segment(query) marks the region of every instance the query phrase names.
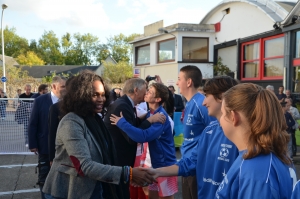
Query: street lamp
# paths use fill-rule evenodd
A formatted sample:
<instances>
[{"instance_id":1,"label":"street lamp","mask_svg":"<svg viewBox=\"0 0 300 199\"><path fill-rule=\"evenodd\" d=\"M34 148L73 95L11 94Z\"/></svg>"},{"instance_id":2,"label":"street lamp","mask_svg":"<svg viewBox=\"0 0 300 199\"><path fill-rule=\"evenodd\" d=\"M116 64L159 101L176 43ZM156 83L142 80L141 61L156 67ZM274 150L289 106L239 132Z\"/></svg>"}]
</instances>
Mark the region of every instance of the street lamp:
<instances>
[{"instance_id":1,"label":"street lamp","mask_svg":"<svg viewBox=\"0 0 300 199\"><path fill-rule=\"evenodd\" d=\"M5 60L4 45L4 38L2 22L3 22L3 15L4 11L8 6L6 4L2 4L2 10L1 23L2 39L2 54L3 70L3 77L5 77L6 76L5 71ZM4 94L6 91L6 81L4 81L3 83L4 89L3 87Z\"/></svg>"},{"instance_id":2,"label":"street lamp","mask_svg":"<svg viewBox=\"0 0 300 199\"><path fill-rule=\"evenodd\" d=\"M167 30L163 28L160 28L158 29L159 33L164 33L173 35L175 38L175 46L177 49L177 37L173 34L171 33Z\"/></svg>"}]
</instances>

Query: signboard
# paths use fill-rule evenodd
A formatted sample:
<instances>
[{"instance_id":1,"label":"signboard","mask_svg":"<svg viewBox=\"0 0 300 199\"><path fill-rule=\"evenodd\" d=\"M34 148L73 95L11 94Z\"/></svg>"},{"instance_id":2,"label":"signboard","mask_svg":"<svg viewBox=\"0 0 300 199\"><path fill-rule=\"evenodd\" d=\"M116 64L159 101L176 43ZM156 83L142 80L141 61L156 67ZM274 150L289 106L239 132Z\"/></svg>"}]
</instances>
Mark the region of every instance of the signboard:
<instances>
[{"instance_id":1,"label":"signboard","mask_svg":"<svg viewBox=\"0 0 300 199\"><path fill-rule=\"evenodd\" d=\"M7 78L3 76L2 78L1 76L1 80L3 83L7 81Z\"/></svg>"},{"instance_id":2,"label":"signboard","mask_svg":"<svg viewBox=\"0 0 300 199\"><path fill-rule=\"evenodd\" d=\"M167 86L171 86L169 85L175 86L176 84L175 80L171 79L173 80L167 80Z\"/></svg>"},{"instance_id":3,"label":"signboard","mask_svg":"<svg viewBox=\"0 0 300 199\"><path fill-rule=\"evenodd\" d=\"M134 77L140 77L140 69L136 68L134 70Z\"/></svg>"}]
</instances>

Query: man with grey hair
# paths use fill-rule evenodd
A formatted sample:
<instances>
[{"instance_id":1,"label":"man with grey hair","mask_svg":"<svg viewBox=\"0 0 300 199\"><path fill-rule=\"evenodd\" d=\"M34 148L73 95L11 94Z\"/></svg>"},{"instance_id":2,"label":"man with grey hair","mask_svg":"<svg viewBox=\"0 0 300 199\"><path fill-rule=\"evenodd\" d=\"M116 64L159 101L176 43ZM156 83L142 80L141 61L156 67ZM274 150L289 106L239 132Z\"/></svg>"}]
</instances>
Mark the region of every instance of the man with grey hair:
<instances>
[{"instance_id":1,"label":"man with grey hair","mask_svg":"<svg viewBox=\"0 0 300 199\"><path fill-rule=\"evenodd\" d=\"M65 93L65 84L66 78L57 76L53 77L51 87L52 87L51 92L40 96L34 100L29 122L28 129L29 143L29 147L30 151L38 155L38 180L37 184L39 185L41 191L41 195L43 199L45 198L43 192L42 194L42 189L46 178L49 172L50 168L49 156L48 147L48 136L49 132L48 125L48 119L49 109L51 105L57 103Z\"/></svg>"},{"instance_id":2,"label":"man with grey hair","mask_svg":"<svg viewBox=\"0 0 300 199\"><path fill-rule=\"evenodd\" d=\"M157 114L149 118L143 122L137 117L135 109L136 105L144 101L144 97L146 93L147 89L147 85L144 79L137 78L133 78L126 81L123 90L124 95L118 99L108 107L108 111L104 119L104 122L113 139L117 155L117 166L129 166L133 167L135 160L137 147L137 143L130 139L129 136L115 125L112 125L110 119L111 114L119 116L121 111L124 118L133 126L145 129L152 125L150 124L160 120L161 114ZM129 188L129 184L120 183L120 187L123 191L124 199L130 199Z\"/></svg>"},{"instance_id":3,"label":"man with grey hair","mask_svg":"<svg viewBox=\"0 0 300 199\"><path fill-rule=\"evenodd\" d=\"M296 101L297 103L296 99L296 95L295 97L291 92L291 90L287 89L285 95L286 93L286 98L288 98L292 99L292 106L295 107L296 107Z\"/></svg>"},{"instance_id":4,"label":"man with grey hair","mask_svg":"<svg viewBox=\"0 0 300 199\"><path fill-rule=\"evenodd\" d=\"M275 93L274 90L274 86L270 85L269 85L265 87L267 88L266 89Z\"/></svg>"}]
</instances>

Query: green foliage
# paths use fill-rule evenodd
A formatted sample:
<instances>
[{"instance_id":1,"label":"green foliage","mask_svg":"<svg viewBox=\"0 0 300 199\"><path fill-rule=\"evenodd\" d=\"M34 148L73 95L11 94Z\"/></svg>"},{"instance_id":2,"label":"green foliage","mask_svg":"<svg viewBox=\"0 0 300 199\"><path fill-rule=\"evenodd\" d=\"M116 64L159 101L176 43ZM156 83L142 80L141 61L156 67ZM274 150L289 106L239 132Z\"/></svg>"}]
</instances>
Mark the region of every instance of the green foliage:
<instances>
[{"instance_id":1,"label":"green foliage","mask_svg":"<svg viewBox=\"0 0 300 199\"><path fill-rule=\"evenodd\" d=\"M226 64L225 66L222 62L222 59L219 55L218 59L217 64L213 66L214 72L214 76L222 75L226 75L230 72L231 72L229 68L228 68Z\"/></svg>"},{"instance_id":2,"label":"green foliage","mask_svg":"<svg viewBox=\"0 0 300 199\"><path fill-rule=\"evenodd\" d=\"M47 63L45 64L56 65L60 65L64 64L64 61L62 53L60 51L60 45L59 40L56 36L56 34L52 31L45 31L41 38L39 39L38 46L38 54L40 54L42 59Z\"/></svg>"},{"instance_id":3,"label":"green foliage","mask_svg":"<svg viewBox=\"0 0 300 199\"><path fill-rule=\"evenodd\" d=\"M100 62L104 60L110 54L114 59L117 62L123 61L128 63L131 61L132 51L132 45L128 43L132 41L133 41L136 36L138 36L138 34L132 34L128 36L123 35L125 34L120 33L119 35L111 36L111 37L107 39L107 43L103 45L100 46L100 51L96 59Z\"/></svg>"},{"instance_id":4,"label":"green foliage","mask_svg":"<svg viewBox=\"0 0 300 199\"><path fill-rule=\"evenodd\" d=\"M37 40L31 40L29 44L27 40L17 35L15 28L10 28L6 27L4 30L5 50L5 55L17 58L21 65L44 65L42 64L51 65L98 65L110 55L117 62L123 61L130 64L132 60L132 46L129 42L133 41L138 34L132 34L127 36L122 33L114 36L110 36L105 43L101 43L97 37L89 33L85 34L76 33L72 35L68 32L59 39L53 31L44 31L43 35ZM41 59L45 63L41 64ZM39 58L39 61L35 61Z\"/></svg>"},{"instance_id":5,"label":"green foliage","mask_svg":"<svg viewBox=\"0 0 300 199\"><path fill-rule=\"evenodd\" d=\"M46 63L41 59L32 51L27 51L25 55L23 54L19 55L16 59L19 64L22 65L32 66L33 65L43 65Z\"/></svg>"},{"instance_id":6,"label":"green foliage","mask_svg":"<svg viewBox=\"0 0 300 199\"><path fill-rule=\"evenodd\" d=\"M133 77L133 69L132 65L131 65L125 61L120 61L116 64L109 62L104 62L103 64L104 66L103 77L108 80L112 83L122 83L126 81L128 79Z\"/></svg>"},{"instance_id":7,"label":"green foliage","mask_svg":"<svg viewBox=\"0 0 300 199\"><path fill-rule=\"evenodd\" d=\"M57 76L57 75L54 71L54 73L51 73L51 75L49 75L42 77L42 83L47 84L51 84L53 79L53 77ZM58 76L69 78L71 74L67 73L62 73L58 75ZM73 76L77 76L79 74L72 74Z\"/></svg>"},{"instance_id":8,"label":"green foliage","mask_svg":"<svg viewBox=\"0 0 300 199\"><path fill-rule=\"evenodd\" d=\"M7 25L3 32L4 36L4 51L6 56L16 57L21 54L24 54L28 49L29 51L28 40L26 39L21 37L16 34L16 29L14 28L8 28L8 26ZM0 47L2 50L2 42L0 42ZM0 41L2 41L2 37L0 33Z\"/></svg>"}]
</instances>

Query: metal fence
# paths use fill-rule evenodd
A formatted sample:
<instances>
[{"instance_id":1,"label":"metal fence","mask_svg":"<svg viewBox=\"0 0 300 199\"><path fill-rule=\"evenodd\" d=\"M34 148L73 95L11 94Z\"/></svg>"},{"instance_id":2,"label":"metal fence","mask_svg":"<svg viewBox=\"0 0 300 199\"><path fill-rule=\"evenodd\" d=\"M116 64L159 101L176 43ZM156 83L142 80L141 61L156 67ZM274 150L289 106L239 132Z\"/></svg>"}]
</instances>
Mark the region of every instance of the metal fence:
<instances>
[{"instance_id":1,"label":"metal fence","mask_svg":"<svg viewBox=\"0 0 300 199\"><path fill-rule=\"evenodd\" d=\"M1 98L0 101L0 154L34 154L28 150L28 126L30 114L33 102L34 99L29 99L7 98Z\"/></svg>"}]
</instances>

